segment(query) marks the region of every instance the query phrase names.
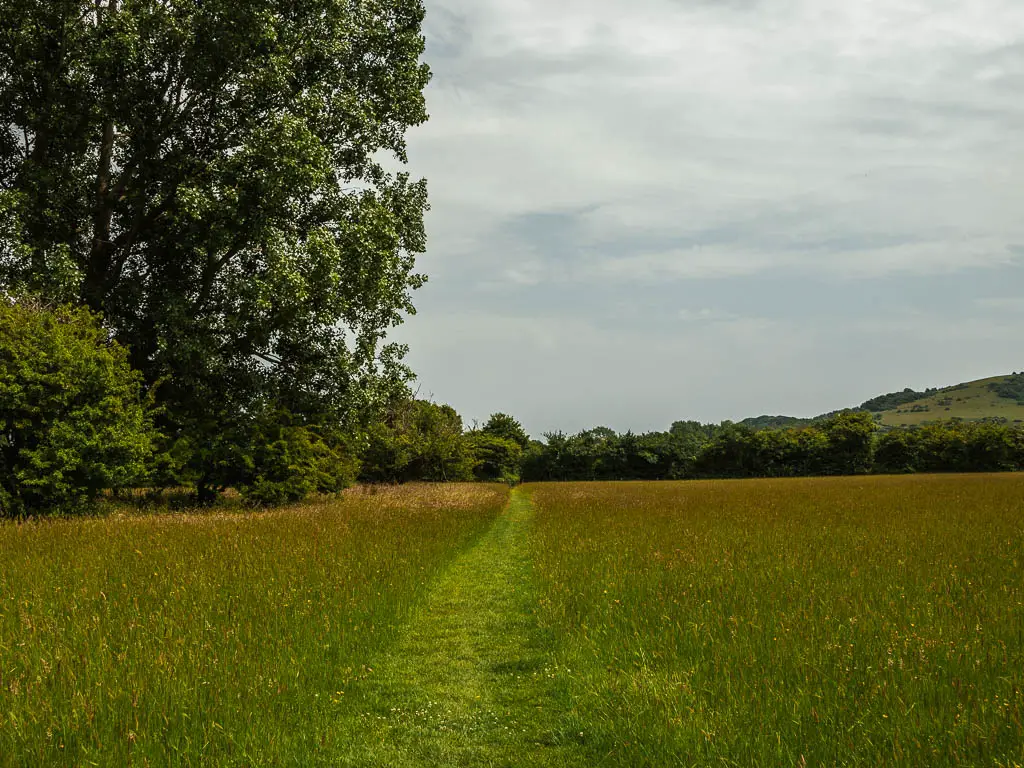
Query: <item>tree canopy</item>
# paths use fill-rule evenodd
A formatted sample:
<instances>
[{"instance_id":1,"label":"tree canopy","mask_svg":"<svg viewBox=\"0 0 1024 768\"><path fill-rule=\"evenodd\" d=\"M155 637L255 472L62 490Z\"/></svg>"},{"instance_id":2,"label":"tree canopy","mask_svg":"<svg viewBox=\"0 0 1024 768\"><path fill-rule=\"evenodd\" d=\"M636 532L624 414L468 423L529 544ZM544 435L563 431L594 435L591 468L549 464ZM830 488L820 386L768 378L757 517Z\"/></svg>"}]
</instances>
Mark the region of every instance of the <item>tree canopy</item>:
<instances>
[{"instance_id":1,"label":"tree canopy","mask_svg":"<svg viewBox=\"0 0 1024 768\"><path fill-rule=\"evenodd\" d=\"M188 434L194 444L213 443L222 429L269 401L305 419L355 420L405 380L401 347L386 344L385 332L413 310L410 293L424 281L414 270L414 256L424 250L425 183L385 168L406 161L405 132L427 119L423 94L430 73L422 62L421 0L205 0L0 0L0 289L29 291L53 300L81 302L102 316L162 404L161 428L172 439Z\"/></svg>"},{"instance_id":2,"label":"tree canopy","mask_svg":"<svg viewBox=\"0 0 1024 768\"><path fill-rule=\"evenodd\" d=\"M500 412L491 414L488 420L480 430L484 434L510 441L519 445L521 449L525 450L531 440L520 422L510 415Z\"/></svg>"}]
</instances>

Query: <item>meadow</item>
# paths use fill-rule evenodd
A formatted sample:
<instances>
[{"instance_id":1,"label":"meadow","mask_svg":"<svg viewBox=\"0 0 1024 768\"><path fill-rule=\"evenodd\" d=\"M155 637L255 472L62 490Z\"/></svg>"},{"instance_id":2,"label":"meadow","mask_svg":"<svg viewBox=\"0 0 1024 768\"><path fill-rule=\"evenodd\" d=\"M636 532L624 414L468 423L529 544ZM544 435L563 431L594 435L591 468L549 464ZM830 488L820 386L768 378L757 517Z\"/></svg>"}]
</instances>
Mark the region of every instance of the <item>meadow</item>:
<instances>
[{"instance_id":1,"label":"meadow","mask_svg":"<svg viewBox=\"0 0 1024 768\"><path fill-rule=\"evenodd\" d=\"M542 597L540 621L558 641L557 664L570 678L573 716L592 753L608 765L951 765L1010 766L1024 764L1024 476L975 475L652 483L528 485L535 506L534 563Z\"/></svg>"},{"instance_id":2,"label":"meadow","mask_svg":"<svg viewBox=\"0 0 1024 768\"><path fill-rule=\"evenodd\" d=\"M930 765L1024 766L1024 474L713 481L529 484L510 490L500 485L432 485L355 489L339 497L263 513L127 515L0 525L0 766L450 766Z\"/></svg>"},{"instance_id":3,"label":"meadow","mask_svg":"<svg viewBox=\"0 0 1024 768\"><path fill-rule=\"evenodd\" d=\"M502 486L415 486L348 493L341 499L263 513L126 516L0 525L0 765L14 767L68 765L318 765L331 746L346 691L393 639L435 574L494 522L509 494Z\"/></svg>"}]
</instances>

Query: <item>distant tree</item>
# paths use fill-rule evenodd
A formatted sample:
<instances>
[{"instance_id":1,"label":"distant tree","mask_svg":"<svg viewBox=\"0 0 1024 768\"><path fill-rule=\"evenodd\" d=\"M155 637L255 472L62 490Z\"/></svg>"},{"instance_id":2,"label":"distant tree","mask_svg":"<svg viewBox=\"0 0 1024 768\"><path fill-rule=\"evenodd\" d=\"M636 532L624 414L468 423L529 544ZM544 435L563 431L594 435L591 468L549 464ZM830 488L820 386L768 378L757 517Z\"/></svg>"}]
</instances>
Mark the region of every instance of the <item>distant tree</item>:
<instances>
[{"instance_id":1,"label":"distant tree","mask_svg":"<svg viewBox=\"0 0 1024 768\"><path fill-rule=\"evenodd\" d=\"M821 471L826 474L839 474L850 475L868 473L871 469L874 444L874 437L877 427L871 414L866 412L841 414L821 423L818 427L826 439L827 447L821 461Z\"/></svg>"},{"instance_id":2,"label":"distant tree","mask_svg":"<svg viewBox=\"0 0 1024 768\"><path fill-rule=\"evenodd\" d=\"M15 516L29 513L81 511L107 489L119 489L145 479L155 434L141 395L140 376L128 366L127 353L87 310L63 306L50 309L39 303L25 300L15 302L0 296L0 516Z\"/></svg>"},{"instance_id":3,"label":"distant tree","mask_svg":"<svg viewBox=\"0 0 1024 768\"><path fill-rule=\"evenodd\" d=\"M523 456L523 449L518 442L481 431L467 434L468 449L473 459L473 474L475 479L484 482L494 481L514 484L520 481Z\"/></svg>"},{"instance_id":4,"label":"distant tree","mask_svg":"<svg viewBox=\"0 0 1024 768\"><path fill-rule=\"evenodd\" d=\"M672 464L668 476L672 478L680 478L692 476L695 472L695 463L702 450L718 434L720 427L714 424L705 424L695 421L677 421L672 424L668 434L671 441L671 450L673 454Z\"/></svg>"},{"instance_id":5,"label":"distant tree","mask_svg":"<svg viewBox=\"0 0 1024 768\"><path fill-rule=\"evenodd\" d=\"M775 429L810 425L814 420L812 419L786 416L782 415L773 416L769 415L761 415L763 416L746 418L739 422L741 425L749 427L756 430L765 429Z\"/></svg>"},{"instance_id":6,"label":"distant tree","mask_svg":"<svg viewBox=\"0 0 1024 768\"><path fill-rule=\"evenodd\" d=\"M1021 431L1010 426L996 423L976 423L960 421L949 421L926 425L911 431L912 438L917 447L916 470L930 472L956 472L1017 470L1021 468Z\"/></svg>"},{"instance_id":7,"label":"distant tree","mask_svg":"<svg viewBox=\"0 0 1024 768\"><path fill-rule=\"evenodd\" d=\"M491 415L480 431L486 434L511 441L519 445L521 450L525 450L530 442L530 438L520 423L510 415L499 412Z\"/></svg>"},{"instance_id":8,"label":"distant tree","mask_svg":"<svg viewBox=\"0 0 1024 768\"><path fill-rule=\"evenodd\" d=\"M561 437L558 432L547 436L547 443L532 439L523 454L521 469L521 478L524 482L537 481L547 481L560 479L553 474L555 470L553 455L557 449L552 444L553 437L557 440Z\"/></svg>"},{"instance_id":9,"label":"distant tree","mask_svg":"<svg viewBox=\"0 0 1024 768\"><path fill-rule=\"evenodd\" d=\"M723 422L713 439L703 446L694 463L694 471L698 476L717 477L747 477L755 475L759 464L758 449L754 441L755 432L748 427L730 422Z\"/></svg>"},{"instance_id":10,"label":"distant tree","mask_svg":"<svg viewBox=\"0 0 1024 768\"><path fill-rule=\"evenodd\" d=\"M474 458L463 430L461 417L451 406L435 404L424 400L414 400L395 403L385 420L370 427L365 436L365 445L360 453L361 465L360 479L368 482L461 481L473 479Z\"/></svg>"},{"instance_id":11,"label":"distant tree","mask_svg":"<svg viewBox=\"0 0 1024 768\"><path fill-rule=\"evenodd\" d=\"M901 391L878 396L866 401L859 407L865 411L876 412L890 410L934 394L940 390L934 388L930 388L923 391L916 391L910 388L906 388Z\"/></svg>"},{"instance_id":12,"label":"distant tree","mask_svg":"<svg viewBox=\"0 0 1024 768\"><path fill-rule=\"evenodd\" d=\"M879 436L876 445L874 457L874 471L879 473L892 474L898 474L914 472L920 468L920 442L916 431L901 428L887 431Z\"/></svg>"}]
</instances>

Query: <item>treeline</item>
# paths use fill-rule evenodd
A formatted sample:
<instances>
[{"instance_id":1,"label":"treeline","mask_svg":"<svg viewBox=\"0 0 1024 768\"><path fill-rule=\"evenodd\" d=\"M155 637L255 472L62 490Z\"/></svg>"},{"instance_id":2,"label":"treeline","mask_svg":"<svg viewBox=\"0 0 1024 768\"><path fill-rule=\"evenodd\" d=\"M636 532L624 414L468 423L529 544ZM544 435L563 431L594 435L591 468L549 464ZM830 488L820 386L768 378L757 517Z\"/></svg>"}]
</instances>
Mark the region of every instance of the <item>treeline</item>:
<instances>
[{"instance_id":1,"label":"treeline","mask_svg":"<svg viewBox=\"0 0 1024 768\"><path fill-rule=\"evenodd\" d=\"M481 481L518 482L529 439L520 424L509 415L495 414L482 427L467 429L453 408L413 398L406 387L392 387L371 417L347 423L321 411L293 409L285 398L260 397L249 402L235 417L174 434L159 422L160 406L153 390L145 391L142 375L131 367L127 352L88 309L66 305L51 306L37 300L0 298L0 518L88 511L102 495L134 489L133 498L154 501L166 500L168 491L191 498L192 503L211 504L227 489L234 489L249 505L264 506L296 501L316 493L331 495L357 482L394 483L413 481Z\"/></svg>"},{"instance_id":2,"label":"treeline","mask_svg":"<svg viewBox=\"0 0 1024 768\"><path fill-rule=\"evenodd\" d=\"M804 426L771 429L726 422L718 425L679 420L667 432L619 433L603 426L574 434L550 433L541 441L529 439L517 420L505 414L494 414L482 428L463 431L459 415L450 407L415 400L402 406L389 420L372 431L362 453L361 480L369 482L400 482L413 480L558 481L647 480L703 478L739 478L850 475L876 473L1010 471L1024 470L1024 428L1002 424L955 421L882 431L868 412L843 412Z\"/></svg>"},{"instance_id":3,"label":"treeline","mask_svg":"<svg viewBox=\"0 0 1024 768\"><path fill-rule=\"evenodd\" d=\"M861 404L860 408L865 411L878 412L894 409L911 402L933 395L940 391L938 388L928 388L923 391L916 391L910 388L906 388L901 391L880 395L870 399Z\"/></svg>"},{"instance_id":4,"label":"treeline","mask_svg":"<svg viewBox=\"0 0 1024 768\"><path fill-rule=\"evenodd\" d=\"M450 406L414 399L395 402L383 420L373 426L360 436L357 452L360 463L358 480L371 483L396 483L414 481L496 481L510 483L518 483L525 450L531 441L522 427L513 417L500 413L493 414L482 427L465 430L460 415Z\"/></svg>"},{"instance_id":5,"label":"treeline","mask_svg":"<svg viewBox=\"0 0 1024 768\"><path fill-rule=\"evenodd\" d=\"M999 424L950 421L919 427L879 431L870 412L847 412L801 428L757 429L728 422L717 425L678 421L668 432L618 434L604 427L569 436L561 434L548 435L545 443L533 442L525 455L521 477L529 481L568 480L641 480L707 478L742 478L928 472L1018 471L1024 468L1024 428Z\"/></svg>"},{"instance_id":6,"label":"treeline","mask_svg":"<svg viewBox=\"0 0 1024 768\"><path fill-rule=\"evenodd\" d=\"M558 434L548 436L546 444L536 445L524 464L524 480L598 480L763 477L838 474L856 474L870 471L875 423L869 414L846 413L806 426L776 429L752 427L728 422L717 425L677 421L668 432L654 432L637 435L629 433L619 435L607 429L590 430L570 437Z\"/></svg>"},{"instance_id":7,"label":"treeline","mask_svg":"<svg viewBox=\"0 0 1024 768\"><path fill-rule=\"evenodd\" d=\"M571 435L552 433L533 441L514 417L496 412L482 425L468 428L453 407L413 398L406 388L393 388L373 418L349 423L289 408L284 398L252 400L239 417L186 433L170 434L158 423L160 404L129 363L127 353L87 309L10 300L0 301L0 516L83 511L105 493L137 488L156 499L167 489L186 490L196 502L209 503L230 487L255 506L297 501L313 493L335 493L357 482L375 483L483 481L490 482L774 477L919 472L1015 471L1024 468L1024 428L997 423L947 422L881 432L870 412L842 412L807 424L777 428L727 422L718 425L679 420L667 432L617 433L603 426Z\"/></svg>"}]
</instances>

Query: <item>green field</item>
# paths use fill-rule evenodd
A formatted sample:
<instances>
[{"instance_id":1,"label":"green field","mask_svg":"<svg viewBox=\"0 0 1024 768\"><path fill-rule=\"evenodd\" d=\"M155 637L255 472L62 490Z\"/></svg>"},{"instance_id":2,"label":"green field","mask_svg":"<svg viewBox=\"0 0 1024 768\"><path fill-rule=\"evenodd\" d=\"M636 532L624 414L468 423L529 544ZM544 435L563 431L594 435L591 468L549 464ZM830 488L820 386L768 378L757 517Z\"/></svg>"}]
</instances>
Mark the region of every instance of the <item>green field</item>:
<instances>
[{"instance_id":1,"label":"green field","mask_svg":"<svg viewBox=\"0 0 1024 768\"><path fill-rule=\"evenodd\" d=\"M351 493L340 501L252 515L220 514L115 518L0 525L0 766L328 765L359 724L338 715L347 711L344 694L394 641L440 570L491 526L508 498L503 487L467 486L411 486L374 493Z\"/></svg>"},{"instance_id":2,"label":"green field","mask_svg":"<svg viewBox=\"0 0 1024 768\"><path fill-rule=\"evenodd\" d=\"M530 491L537 508L535 558L544 597L542 622L558 640L560 665L571 671L574 711L596 754L609 755L613 765L1019 765L1024 763L1024 476L976 475L699 482L541 485Z\"/></svg>"},{"instance_id":3,"label":"green field","mask_svg":"<svg viewBox=\"0 0 1024 768\"><path fill-rule=\"evenodd\" d=\"M968 421L975 421L991 419L1003 419L1010 423L1024 423L1024 406L1013 399L1000 397L990 389L989 385L1006 380L1008 376L997 376L973 381L947 388L899 407L880 412L879 423L885 426L912 426L956 418Z\"/></svg>"},{"instance_id":4,"label":"green field","mask_svg":"<svg viewBox=\"0 0 1024 768\"><path fill-rule=\"evenodd\" d=\"M420 766L933 765L1019 766L1024 763L1024 475L975 475L692 482L535 484L509 491L501 486L422 486L350 492L339 499L271 513L112 517L0 526L0 765Z\"/></svg>"}]
</instances>

